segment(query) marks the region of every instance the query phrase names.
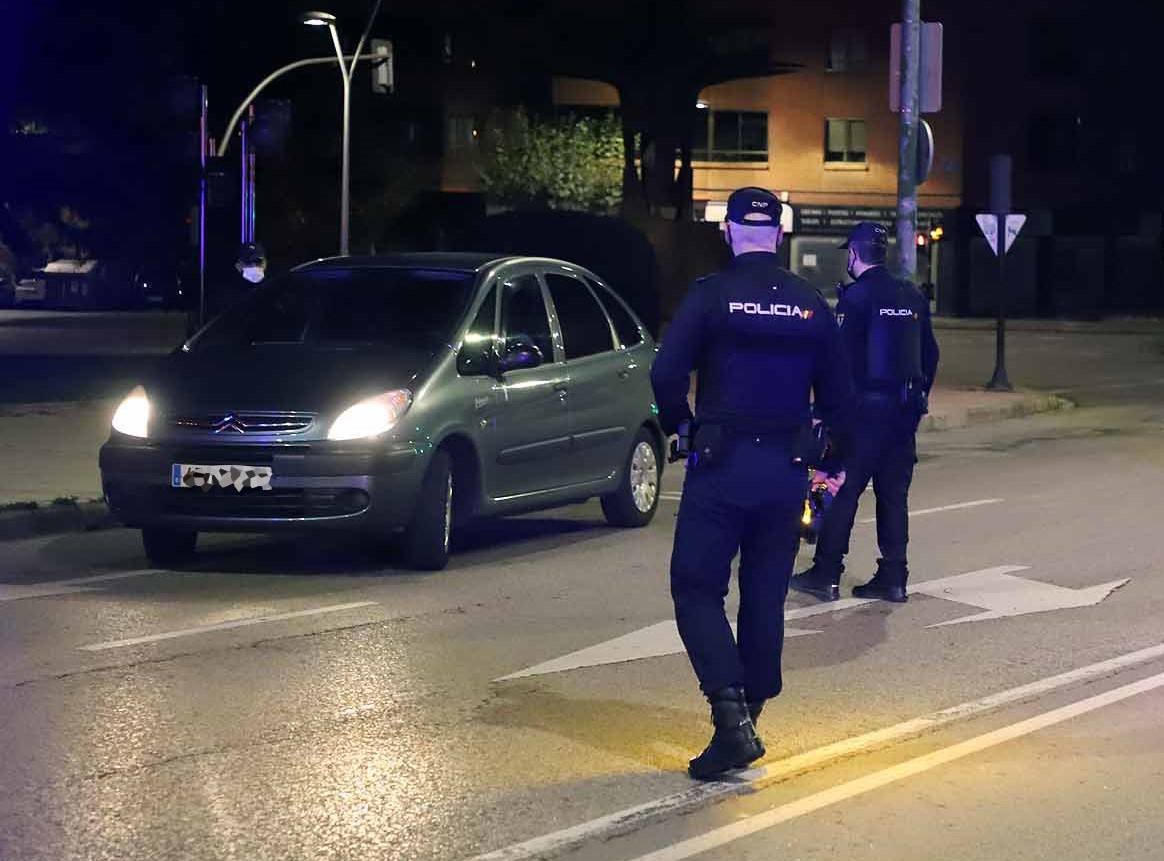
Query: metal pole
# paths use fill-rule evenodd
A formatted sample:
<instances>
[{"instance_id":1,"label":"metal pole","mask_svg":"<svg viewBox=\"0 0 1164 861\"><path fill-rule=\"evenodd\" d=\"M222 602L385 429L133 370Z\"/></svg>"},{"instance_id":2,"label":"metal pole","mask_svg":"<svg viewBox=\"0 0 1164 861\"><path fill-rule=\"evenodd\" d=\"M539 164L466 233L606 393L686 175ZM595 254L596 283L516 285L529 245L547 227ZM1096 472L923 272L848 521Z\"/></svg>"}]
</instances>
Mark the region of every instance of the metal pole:
<instances>
[{"instance_id":1,"label":"metal pole","mask_svg":"<svg viewBox=\"0 0 1164 861\"><path fill-rule=\"evenodd\" d=\"M340 242L340 256L346 256L349 252L349 234L350 218L349 195L350 165L350 106L351 78L343 60L343 53L337 29L333 24L328 24L329 29L339 62L343 91L342 152L341 181ZM352 64L353 70L358 60L358 49Z\"/></svg>"},{"instance_id":2,"label":"metal pole","mask_svg":"<svg viewBox=\"0 0 1164 861\"><path fill-rule=\"evenodd\" d=\"M255 173L256 157L253 144L248 154L249 165L248 166L248 173L250 185L248 198L249 202L249 215L247 241L252 243L255 239L256 199L255 188L256 190L256 177Z\"/></svg>"},{"instance_id":3,"label":"metal pole","mask_svg":"<svg viewBox=\"0 0 1164 861\"><path fill-rule=\"evenodd\" d=\"M253 111L240 125L240 141L241 159L240 182L240 245L246 244L248 240L248 230L249 196L250 184L248 174L248 131Z\"/></svg>"},{"instance_id":4,"label":"metal pole","mask_svg":"<svg viewBox=\"0 0 1164 861\"><path fill-rule=\"evenodd\" d=\"M998 297L998 307L996 325L996 363L992 377L986 388L991 390L1012 391L1013 387L1009 381L1005 361L1006 312L1007 298L1005 271L1006 243L1006 217L1011 209L1011 193L1012 161L1010 155L996 155L990 159L990 182L991 208L998 220L997 237L997 253L999 270Z\"/></svg>"},{"instance_id":5,"label":"metal pole","mask_svg":"<svg viewBox=\"0 0 1164 861\"><path fill-rule=\"evenodd\" d=\"M200 89L200 103L201 107L200 128L199 229L199 301L198 322L200 327L204 324L206 309L206 219L207 195L208 115L208 88L203 84Z\"/></svg>"},{"instance_id":6,"label":"metal pole","mask_svg":"<svg viewBox=\"0 0 1164 861\"><path fill-rule=\"evenodd\" d=\"M333 64L337 62L337 57L322 57L295 61L277 69L261 81L247 96L239 105L231 117L221 138L221 143L216 153L220 157L225 156L230 144L234 130L243 114L263 90L281 76L291 71L309 66ZM343 60L354 59L354 55L346 55Z\"/></svg>"},{"instance_id":7,"label":"metal pole","mask_svg":"<svg viewBox=\"0 0 1164 861\"><path fill-rule=\"evenodd\" d=\"M896 227L899 275L913 280L916 273L917 260L915 239L917 226L917 199L916 182L919 112L920 50L920 0L903 0L903 12L901 34L901 65L899 167Z\"/></svg>"},{"instance_id":8,"label":"metal pole","mask_svg":"<svg viewBox=\"0 0 1164 861\"><path fill-rule=\"evenodd\" d=\"M1006 290L1005 267L1006 252L1005 245L1005 214L998 214L999 222L997 244L999 275L999 292L996 325L996 363L992 377L986 387L991 390L1012 391L1013 387L1008 378L1005 356L1006 314Z\"/></svg>"}]
</instances>

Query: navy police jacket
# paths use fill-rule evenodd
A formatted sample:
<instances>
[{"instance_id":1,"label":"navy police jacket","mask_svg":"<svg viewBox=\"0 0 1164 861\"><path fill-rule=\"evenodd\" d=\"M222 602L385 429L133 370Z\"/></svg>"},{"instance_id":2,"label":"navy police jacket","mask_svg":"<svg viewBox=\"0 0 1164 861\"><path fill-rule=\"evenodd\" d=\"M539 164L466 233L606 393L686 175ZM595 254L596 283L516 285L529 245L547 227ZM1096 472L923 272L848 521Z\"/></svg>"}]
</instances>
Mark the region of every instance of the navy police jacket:
<instances>
[{"instance_id":1,"label":"navy police jacket","mask_svg":"<svg viewBox=\"0 0 1164 861\"><path fill-rule=\"evenodd\" d=\"M818 416L837 433L846 421L852 396L851 382L836 321L825 299L806 281L780 267L776 253L755 252L738 255L724 271L698 280L688 293L666 332L652 370L652 380L663 429L674 434L682 421L694 418L688 404L689 372L698 371L696 411L700 423L719 424L742 433L792 432L804 428L810 420L810 400L814 400Z\"/></svg>"},{"instance_id":2,"label":"navy police jacket","mask_svg":"<svg viewBox=\"0 0 1164 861\"><path fill-rule=\"evenodd\" d=\"M933 331L928 301L918 289L908 281L896 278L882 265L867 270L845 290L837 306L837 317L853 377L853 384L858 392L896 388L908 383L920 383L927 393L933 385L939 359L939 349Z\"/></svg>"}]
</instances>

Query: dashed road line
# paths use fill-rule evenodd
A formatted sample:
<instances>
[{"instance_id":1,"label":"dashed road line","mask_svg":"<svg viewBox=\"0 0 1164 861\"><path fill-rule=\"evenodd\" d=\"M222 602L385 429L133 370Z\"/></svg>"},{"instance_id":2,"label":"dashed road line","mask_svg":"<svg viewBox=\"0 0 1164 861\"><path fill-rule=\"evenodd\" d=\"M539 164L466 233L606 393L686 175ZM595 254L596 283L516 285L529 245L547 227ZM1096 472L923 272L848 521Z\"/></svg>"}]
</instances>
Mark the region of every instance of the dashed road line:
<instances>
[{"instance_id":1,"label":"dashed road line","mask_svg":"<svg viewBox=\"0 0 1164 861\"><path fill-rule=\"evenodd\" d=\"M988 498L924 509L912 510L908 513L911 518L933 514L966 509L1001 503L1006 500L999 498ZM875 517L861 518L858 522L864 524L875 523Z\"/></svg>"},{"instance_id":2,"label":"dashed road line","mask_svg":"<svg viewBox=\"0 0 1164 861\"><path fill-rule=\"evenodd\" d=\"M376 601L360 601L291 612L241 619L136 637L79 646L82 651L98 652L225 630L230 630L254 625L346 611L377 605Z\"/></svg>"},{"instance_id":3,"label":"dashed road line","mask_svg":"<svg viewBox=\"0 0 1164 861\"><path fill-rule=\"evenodd\" d=\"M49 597L84 593L93 591L94 586L101 583L132 578L155 575L163 572L150 569L125 571L64 580L24 584L0 584L0 603L28 598Z\"/></svg>"}]
</instances>

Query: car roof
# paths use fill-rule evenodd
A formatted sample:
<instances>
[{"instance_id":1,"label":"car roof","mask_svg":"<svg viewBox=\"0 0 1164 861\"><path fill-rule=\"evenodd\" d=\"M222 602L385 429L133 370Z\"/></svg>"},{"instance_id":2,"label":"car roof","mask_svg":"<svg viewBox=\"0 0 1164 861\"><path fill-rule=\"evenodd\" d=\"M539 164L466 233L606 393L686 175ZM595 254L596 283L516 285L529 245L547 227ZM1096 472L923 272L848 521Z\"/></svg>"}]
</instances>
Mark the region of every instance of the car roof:
<instances>
[{"instance_id":1,"label":"car roof","mask_svg":"<svg viewBox=\"0 0 1164 861\"><path fill-rule=\"evenodd\" d=\"M510 254L466 252L412 252L371 256L348 256L325 258L309 262L297 267L292 271L314 271L323 269L382 268L413 268L444 269L469 272L479 272L502 263L515 262L534 262L564 265L579 269L586 268L566 261L549 258Z\"/></svg>"}]
</instances>

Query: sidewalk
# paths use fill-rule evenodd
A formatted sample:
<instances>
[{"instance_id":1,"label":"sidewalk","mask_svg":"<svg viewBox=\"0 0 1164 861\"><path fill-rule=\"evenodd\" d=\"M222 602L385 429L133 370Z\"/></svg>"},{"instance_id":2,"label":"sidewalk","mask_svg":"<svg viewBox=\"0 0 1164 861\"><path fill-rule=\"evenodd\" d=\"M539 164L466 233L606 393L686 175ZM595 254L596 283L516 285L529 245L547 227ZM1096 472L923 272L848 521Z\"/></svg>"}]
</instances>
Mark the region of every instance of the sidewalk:
<instances>
[{"instance_id":1,"label":"sidewalk","mask_svg":"<svg viewBox=\"0 0 1164 861\"><path fill-rule=\"evenodd\" d=\"M0 407L0 540L46 533L93 528L106 522L97 462L98 450L108 436L110 418L116 403L97 401ZM1058 409L1072 405L1058 396L1029 392L993 393L980 390L936 387L931 399L931 413L923 422L922 431L937 431Z\"/></svg>"}]
</instances>

